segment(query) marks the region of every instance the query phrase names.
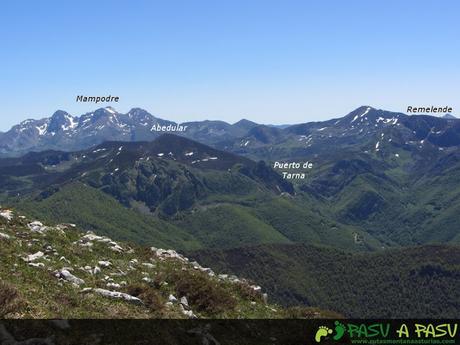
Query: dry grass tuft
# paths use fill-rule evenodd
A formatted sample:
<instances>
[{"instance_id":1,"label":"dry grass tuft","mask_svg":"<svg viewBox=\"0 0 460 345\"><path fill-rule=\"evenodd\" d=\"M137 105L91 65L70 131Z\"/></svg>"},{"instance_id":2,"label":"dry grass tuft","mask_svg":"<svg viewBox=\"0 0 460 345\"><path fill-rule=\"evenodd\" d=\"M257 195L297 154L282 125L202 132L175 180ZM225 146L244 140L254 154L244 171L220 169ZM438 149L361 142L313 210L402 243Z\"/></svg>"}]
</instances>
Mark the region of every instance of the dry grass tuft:
<instances>
[{"instance_id":1,"label":"dry grass tuft","mask_svg":"<svg viewBox=\"0 0 460 345\"><path fill-rule=\"evenodd\" d=\"M20 311L21 306L19 294L17 290L14 286L3 281L0 281L0 318L4 318L13 313Z\"/></svg>"},{"instance_id":2,"label":"dry grass tuft","mask_svg":"<svg viewBox=\"0 0 460 345\"><path fill-rule=\"evenodd\" d=\"M176 273L173 278L176 285L176 293L178 297L186 296L193 309L199 312L214 313L219 313L232 310L236 307L237 302L235 297L228 291L216 282L212 281L206 276L200 272L181 271L180 273Z\"/></svg>"}]
</instances>

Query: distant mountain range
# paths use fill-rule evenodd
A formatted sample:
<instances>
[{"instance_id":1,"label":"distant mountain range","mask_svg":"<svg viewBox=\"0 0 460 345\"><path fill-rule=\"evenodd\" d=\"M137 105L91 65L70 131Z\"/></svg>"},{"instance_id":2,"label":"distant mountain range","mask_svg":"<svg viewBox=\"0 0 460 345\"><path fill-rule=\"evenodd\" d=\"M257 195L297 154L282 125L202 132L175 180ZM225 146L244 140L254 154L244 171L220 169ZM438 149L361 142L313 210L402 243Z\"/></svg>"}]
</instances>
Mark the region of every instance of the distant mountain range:
<instances>
[{"instance_id":1,"label":"distant mountain range","mask_svg":"<svg viewBox=\"0 0 460 345\"><path fill-rule=\"evenodd\" d=\"M460 122L454 121L454 117L448 114L442 118L421 115L413 116L385 111L363 106L343 117L327 121L307 123L289 126L261 125L244 119L232 124L221 121L202 121L181 123L186 130L173 133L219 148L245 155L269 155L275 158L284 158L284 152L273 148L274 144L289 147L290 155L296 151L303 154L313 150L314 145L349 145L358 140L364 141L383 130L395 129L401 133L401 138L409 145L417 141L422 141L442 147L452 147L460 144ZM161 128L176 127L178 123L158 118L140 108L135 108L124 114L119 113L110 106L76 117L61 110L55 112L51 117L38 120L25 120L4 133L0 133L0 156L16 156L32 151L55 150L74 151L88 148L106 141L150 141L165 133Z\"/></svg>"},{"instance_id":2,"label":"distant mountain range","mask_svg":"<svg viewBox=\"0 0 460 345\"><path fill-rule=\"evenodd\" d=\"M44 200L72 183L79 182L112 196L125 206L168 220L179 216L183 225L190 220L183 214L195 209L193 216L239 205L246 207L252 212L275 199L263 212L263 222L278 213L278 219L269 220L269 226L279 223L274 229L290 240L316 244L327 242L327 237L309 237L299 229L294 237L286 236L285 221L299 210L298 218L317 219L310 212L322 214L310 231L321 231L326 235L335 226L343 229L330 245L339 247L356 249L428 243L432 241L460 242L460 235L455 229L455 220L460 209L460 192L457 180L460 169L460 121L424 115L410 116L363 106L343 117L321 122L313 122L281 128L256 124L244 119L232 125L218 121L189 122L187 131L172 135L150 130L154 125L168 126L177 124L156 118L141 109L135 109L126 114L119 114L109 107L75 118L62 111L35 123L31 120L15 127L0 137L9 154L35 150L21 157L0 159L0 195L10 198L15 195L28 196ZM285 180L280 175L282 171L272 169L275 160L285 162L312 162L314 166L307 174L305 179ZM209 227L206 219L188 227ZM280 215L279 201L291 212ZM14 146L28 138L30 146ZM17 140L4 141L6 136L16 136ZM320 219L329 219L328 223L321 223ZM24 135L34 132L36 137Z\"/></svg>"},{"instance_id":3,"label":"distant mountain range","mask_svg":"<svg viewBox=\"0 0 460 345\"><path fill-rule=\"evenodd\" d=\"M357 150L361 152L377 152L384 155L391 148L415 151L426 150L447 150L460 145L460 121L423 115L411 116L400 113L396 113L363 106L342 117L326 121L294 125L283 129L261 125L251 128L246 135L236 140L218 143L219 148L255 158L274 159L295 159L308 156L318 155L322 157L334 155L338 147L342 150Z\"/></svg>"},{"instance_id":4,"label":"distant mountain range","mask_svg":"<svg viewBox=\"0 0 460 345\"><path fill-rule=\"evenodd\" d=\"M119 113L110 107L97 109L96 111L75 117L62 110L56 111L51 117L38 120L26 120L15 126L5 133L0 133L0 155L19 155L31 151L38 151L50 149L56 149L70 151L88 148L106 141L150 141L165 133L160 127L176 127L177 123L155 117L143 109L135 108L124 114ZM190 122L181 124L186 129L183 133L176 132L189 138L208 143L220 141L242 136L249 130L257 124L247 120L242 120L232 125L222 121L212 121Z\"/></svg>"}]
</instances>

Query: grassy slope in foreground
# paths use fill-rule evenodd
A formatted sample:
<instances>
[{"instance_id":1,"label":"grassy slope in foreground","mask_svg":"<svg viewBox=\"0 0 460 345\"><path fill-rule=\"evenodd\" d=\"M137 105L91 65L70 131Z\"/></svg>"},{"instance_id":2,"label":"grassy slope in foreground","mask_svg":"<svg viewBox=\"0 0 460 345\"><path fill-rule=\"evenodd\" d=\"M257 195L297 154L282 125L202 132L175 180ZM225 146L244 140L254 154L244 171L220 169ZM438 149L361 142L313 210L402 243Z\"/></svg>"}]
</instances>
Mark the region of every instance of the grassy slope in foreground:
<instances>
[{"instance_id":1,"label":"grassy slope in foreground","mask_svg":"<svg viewBox=\"0 0 460 345\"><path fill-rule=\"evenodd\" d=\"M290 310L267 304L260 288L248 281L229 276L218 276L172 251L154 250L122 243L116 243L107 238L77 231L72 225L42 226L6 210L0 210L0 302L0 317L27 318L186 318L190 317L207 318L259 318L310 317L336 317L337 314L323 312L313 308L295 309ZM128 294L136 299L129 301L110 298L104 295L97 289ZM186 297L188 304L182 301L182 297ZM176 296L179 301L172 299L171 295ZM65 270L75 278L69 277Z\"/></svg>"},{"instance_id":2,"label":"grassy slope in foreground","mask_svg":"<svg viewBox=\"0 0 460 345\"><path fill-rule=\"evenodd\" d=\"M265 245L222 251L207 250L188 254L192 257L215 269L236 274L257 281L262 284L276 301L285 304L315 305L321 308L335 310L349 317L380 318L384 317L395 318L456 318L460 312L460 247L447 245L414 247L388 250L377 253L348 253L337 250L295 244L297 245Z\"/></svg>"}]
</instances>

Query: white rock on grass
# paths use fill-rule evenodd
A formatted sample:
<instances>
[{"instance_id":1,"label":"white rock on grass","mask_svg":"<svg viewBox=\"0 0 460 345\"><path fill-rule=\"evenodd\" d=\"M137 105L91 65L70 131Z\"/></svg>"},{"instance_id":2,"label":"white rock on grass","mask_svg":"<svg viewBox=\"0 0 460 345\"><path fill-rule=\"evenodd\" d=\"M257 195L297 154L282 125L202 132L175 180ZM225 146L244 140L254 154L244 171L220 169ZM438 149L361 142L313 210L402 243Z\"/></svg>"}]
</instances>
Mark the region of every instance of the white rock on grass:
<instances>
[{"instance_id":1,"label":"white rock on grass","mask_svg":"<svg viewBox=\"0 0 460 345\"><path fill-rule=\"evenodd\" d=\"M119 272L114 272L110 273L111 276L115 276L119 277L126 276L127 274L126 272L119 270Z\"/></svg>"},{"instance_id":2,"label":"white rock on grass","mask_svg":"<svg viewBox=\"0 0 460 345\"><path fill-rule=\"evenodd\" d=\"M194 261L190 263L193 267L195 269L197 269L202 268L200 264L198 262Z\"/></svg>"},{"instance_id":3,"label":"white rock on grass","mask_svg":"<svg viewBox=\"0 0 460 345\"><path fill-rule=\"evenodd\" d=\"M117 283L110 282L106 284L107 288L116 289L122 288L121 287L121 285Z\"/></svg>"},{"instance_id":4,"label":"white rock on grass","mask_svg":"<svg viewBox=\"0 0 460 345\"><path fill-rule=\"evenodd\" d=\"M188 262L188 258L187 258L173 250L169 249L169 250L162 249L158 249L154 247L149 248L156 254L156 256L163 260L166 259L171 259L171 258L179 260L183 262Z\"/></svg>"},{"instance_id":5,"label":"white rock on grass","mask_svg":"<svg viewBox=\"0 0 460 345\"><path fill-rule=\"evenodd\" d=\"M38 259L43 257L44 255L44 253L40 251L39 251L34 254L31 254L24 258L22 259L27 262L32 262Z\"/></svg>"},{"instance_id":6,"label":"white rock on grass","mask_svg":"<svg viewBox=\"0 0 460 345\"><path fill-rule=\"evenodd\" d=\"M13 216L13 212L10 210L1 210L0 212L0 216L8 220L8 221L12 220Z\"/></svg>"},{"instance_id":7,"label":"white rock on grass","mask_svg":"<svg viewBox=\"0 0 460 345\"><path fill-rule=\"evenodd\" d=\"M90 231L88 231L85 235L81 237L79 241L75 242L81 246L86 247L90 247L94 245L94 241L101 243L107 244L111 250L118 252L122 252L123 248L109 238L104 236L99 236Z\"/></svg>"},{"instance_id":8,"label":"white rock on grass","mask_svg":"<svg viewBox=\"0 0 460 345\"><path fill-rule=\"evenodd\" d=\"M68 224L59 224L55 226L55 229L59 231L63 231L68 229Z\"/></svg>"},{"instance_id":9,"label":"white rock on grass","mask_svg":"<svg viewBox=\"0 0 460 345\"><path fill-rule=\"evenodd\" d=\"M267 293L263 293L262 296L263 302L266 304L268 304L268 295Z\"/></svg>"},{"instance_id":10,"label":"white rock on grass","mask_svg":"<svg viewBox=\"0 0 460 345\"><path fill-rule=\"evenodd\" d=\"M143 305L143 302L138 298L122 292L106 290L106 289L97 288L93 290L93 291L105 297L127 301L127 302L139 305Z\"/></svg>"},{"instance_id":11,"label":"white rock on grass","mask_svg":"<svg viewBox=\"0 0 460 345\"><path fill-rule=\"evenodd\" d=\"M231 283L241 283L242 281L237 277L233 275L231 276L229 276L228 279Z\"/></svg>"},{"instance_id":12,"label":"white rock on grass","mask_svg":"<svg viewBox=\"0 0 460 345\"><path fill-rule=\"evenodd\" d=\"M215 274L212 270L211 268L205 268L203 267L195 261L191 263L191 264L195 270L198 270L207 274L212 277L216 275ZM225 278L220 278L222 279L224 279ZM218 276L220 277L220 275Z\"/></svg>"},{"instance_id":13,"label":"white rock on grass","mask_svg":"<svg viewBox=\"0 0 460 345\"><path fill-rule=\"evenodd\" d=\"M45 232L48 228L45 226L39 221L33 221L27 225L29 229L33 232L36 232L41 233Z\"/></svg>"},{"instance_id":14,"label":"white rock on grass","mask_svg":"<svg viewBox=\"0 0 460 345\"><path fill-rule=\"evenodd\" d=\"M56 277L63 279L76 285L80 285L85 284L85 281L84 280L77 277L72 274L66 269L62 269L62 270L56 273Z\"/></svg>"},{"instance_id":15,"label":"white rock on grass","mask_svg":"<svg viewBox=\"0 0 460 345\"><path fill-rule=\"evenodd\" d=\"M209 275L210 276L215 276L215 274L212 270L211 268L202 268L201 271Z\"/></svg>"},{"instance_id":16,"label":"white rock on grass","mask_svg":"<svg viewBox=\"0 0 460 345\"><path fill-rule=\"evenodd\" d=\"M59 261L63 261L67 263L67 264L71 264L71 262L63 256L61 256L59 260Z\"/></svg>"},{"instance_id":17,"label":"white rock on grass","mask_svg":"<svg viewBox=\"0 0 460 345\"><path fill-rule=\"evenodd\" d=\"M121 253L119 252L123 252L123 248L117 244L114 244L116 245L112 245L112 246L108 248L111 249L113 251Z\"/></svg>"},{"instance_id":18,"label":"white rock on grass","mask_svg":"<svg viewBox=\"0 0 460 345\"><path fill-rule=\"evenodd\" d=\"M253 291L257 292L261 292L262 288L259 286L253 285L249 287L253 289Z\"/></svg>"},{"instance_id":19,"label":"white rock on grass","mask_svg":"<svg viewBox=\"0 0 460 345\"><path fill-rule=\"evenodd\" d=\"M151 268L152 269L156 267L154 264L148 263L142 263L142 265L148 268Z\"/></svg>"},{"instance_id":20,"label":"white rock on grass","mask_svg":"<svg viewBox=\"0 0 460 345\"><path fill-rule=\"evenodd\" d=\"M184 315L192 319L196 319L197 317L193 312L192 310L186 310L183 305L184 304L180 304L180 309L183 315Z\"/></svg>"},{"instance_id":21,"label":"white rock on grass","mask_svg":"<svg viewBox=\"0 0 460 345\"><path fill-rule=\"evenodd\" d=\"M46 266L42 263L39 263L29 262L28 265L36 268L42 268Z\"/></svg>"},{"instance_id":22,"label":"white rock on grass","mask_svg":"<svg viewBox=\"0 0 460 345\"><path fill-rule=\"evenodd\" d=\"M111 266L111 262L109 261L98 261L99 266L104 267L102 268L107 268Z\"/></svg>"},{"instance_id":23,"label":"white rock on grass","mask_svg":"<svg viewBox=\"0 0 460 345\"><path fill-rule=\"evenodd\" d=\"M183 314L186 316L192 319L197 319L197 317L191 310L187 311L185 310L184 309Z\"/></svg>"},{"instance_id":24,"label":"white rock on grass","mask_svg":"<svg viewBox=\"0 0 460 345\"><path fill-rule=\"evenodd\" d=\"M95 234L91 232L86 232L88 233L80 238L83 240L90 241L101 240L104 238Z\"/></svg>"},{"instance_id":25,"label":"white rock on grass","mask_svg":"<svg viewBox=\"0 0 460 345\"><path fill-rule=\"evenodd\" d=\"M4 239L8 240L11 239L11 236L2 232L0 232L0 239Z\"/></svg>"},{"instance_id":26,"label":"white rock on grass","mask_svg":"<svg viewBox=\"0 0 460 345\"><path fill-rule=\"evenodd\" d=\"M186 310L190 310L190 306L189 306L187 298L184 296L180 298L180 302L181 306L183 306Z\"/></svg>"},{"instance_id":27,"label":"white rock on grass","mask_svg":"<svg viewBox=\"0 0 460 345\"><path fill-rule=\"evenodd\" d=\"M177 303L178 301L176 297L174 295L170 294L168 297L168 301L172 303Z\"/></svg>"}]
</instances>

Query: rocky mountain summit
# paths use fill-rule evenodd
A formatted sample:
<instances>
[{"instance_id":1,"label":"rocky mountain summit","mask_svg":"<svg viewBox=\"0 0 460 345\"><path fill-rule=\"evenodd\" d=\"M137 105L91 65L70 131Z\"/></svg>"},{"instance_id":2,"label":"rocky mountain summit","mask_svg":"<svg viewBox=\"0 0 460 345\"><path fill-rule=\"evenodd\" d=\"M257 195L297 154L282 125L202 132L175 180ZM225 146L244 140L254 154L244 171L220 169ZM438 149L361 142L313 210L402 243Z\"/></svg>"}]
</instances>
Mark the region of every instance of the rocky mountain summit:
<instances>
[{"instance_id":1,"label":"rocky mountain summit","mask_svg":"<svg viewBox=\"0 0 460 345\"><path fill-rule=\"evenodd\" d=\"M23 121L5 133L0 133L0 155L7 156L17 156L32 151L39 151L53 149L69 151L85 149L102 143L106 141L150 141L168 132L182 135L206 143L211 143L230 139L244 135L247 130L258 124L247 121L240 121L232 125L222 121L201 121L179 124L175 122L158 118L141 108L133 108L127 114L120 113L110 107L106 107L78 116L73 116L66 112L61 110L56 111L51 117L43 118L38 120L30 119Z\"/></svg>"},{"instance_id":2,"label":"rocky mountain summit","mask_svg":"<svg viewBox=\"0 0 460 345\"><path fill-rule=\"evenodd\" d=\"M31 151L55 150L72 151L86 149L107 141L151 141L166 133L173 133L211 146L258 159L269 159L291 158L313 154L322 154L333 148L356 148L362 152L378 149L377 143L381 141L383 133L386 140L391 139L390 146L419 151L426 146L443 150L460 146L460 123L450 114L443 117L424 115L410 115L378 109L368 106L361 106L344 116L325 121L300 123L296 125L278 126L258 124L245 119L232 124L222 121L198 121L179 123L159 118L140 108L134 108L124 114L110 107L102 108L76 117L60 109L51 116L37 120L29 119L14 126L8 131L0 134L0 156L19 156Z\"/></svg>"}]
</instances>

